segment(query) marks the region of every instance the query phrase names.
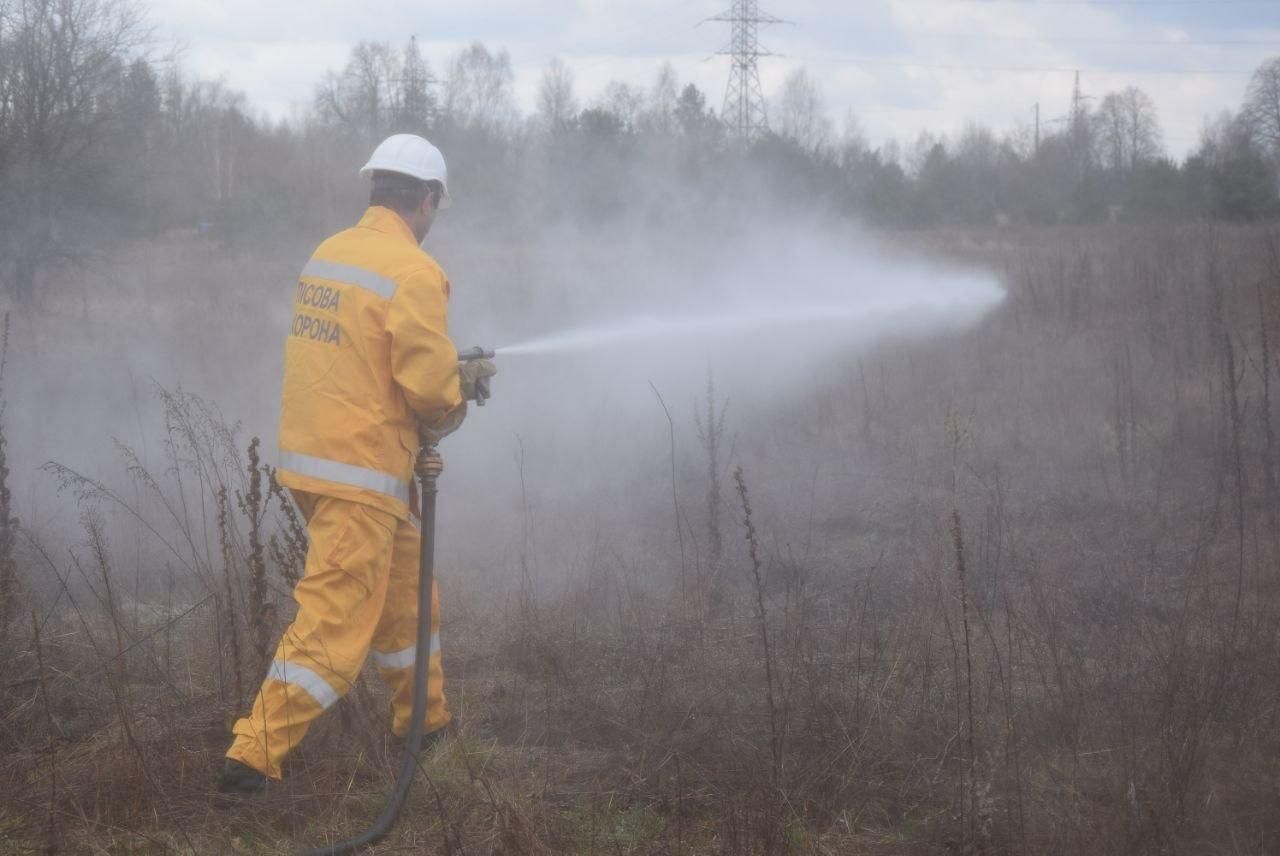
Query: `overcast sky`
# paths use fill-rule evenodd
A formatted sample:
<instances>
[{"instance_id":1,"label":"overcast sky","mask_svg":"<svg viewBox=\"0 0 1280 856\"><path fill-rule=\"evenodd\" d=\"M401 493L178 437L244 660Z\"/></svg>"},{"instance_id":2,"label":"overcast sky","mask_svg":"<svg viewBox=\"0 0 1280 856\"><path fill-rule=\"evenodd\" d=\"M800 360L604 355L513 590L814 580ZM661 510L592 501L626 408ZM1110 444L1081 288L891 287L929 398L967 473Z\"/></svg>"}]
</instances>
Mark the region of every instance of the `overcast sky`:
<instances>
[{"instance_id":1,"label":"overcast sky","mask_svg":"<svg viewBox=\"0 0 1280 856\"><path fill-rule=\"evenodd\" d=\"M851 110L873 145L895 138L908 145L925 129L952 135L974 120L1003 132L1030 125L1038 102L1046 124L1066 114L1076 68L1081 71L1083 92L1094 97L1134 84L1156 99L1169 150L1178 156L1195 146L1204 118L1240 105L1251 69L1280 51L1280 0L761 0L761 8L791 22L762 30L762 45L779 55L760 60L765 94L774 95L790 70L804 65L818 82L838 130ZM521 107L531 112L541 68L556 55L575 70L579 98L587 103L613 78L648 88L661 62L672 61L682 82L697 83L718 110L728 74L728 58L714 55L728 44L728 26L703 20L729 8L731 0L461 0L449 3L372 0L359 4L326 0L150 0L151 15L161 47L177 44L187 70L245 92L257 111L284 118L309 102L315 84L328 69L341 67L352 44L363 39L402 43L415 34L435 72L442 73L448 57L472 39L511 52Z\"/></svg>"}]
</instances>

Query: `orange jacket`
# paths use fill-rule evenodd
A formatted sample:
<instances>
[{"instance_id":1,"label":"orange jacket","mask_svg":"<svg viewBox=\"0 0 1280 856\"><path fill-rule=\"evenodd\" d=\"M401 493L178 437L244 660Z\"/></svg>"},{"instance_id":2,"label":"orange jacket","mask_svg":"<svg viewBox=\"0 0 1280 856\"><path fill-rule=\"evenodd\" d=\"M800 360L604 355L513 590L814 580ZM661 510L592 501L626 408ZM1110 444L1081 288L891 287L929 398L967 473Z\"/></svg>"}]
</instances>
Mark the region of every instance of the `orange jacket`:
<instances>
[{"instance_id":1,"label":"orange jacket","mask_svg":"<svg viewBox=\"0 0 1280 856\"><path fill-rule=\"evenodd\" d=\"M419 247L408 225L391 209L371 206L357 225L322 242L306 265L295 290L294 313L286 343L280 434L279 482L290 488L368 504L407 520L410 483L418 442L417 420L433 426L462 404L456 349L447 335L448 279L435 261Z\"/></svg>"}]
</instances>

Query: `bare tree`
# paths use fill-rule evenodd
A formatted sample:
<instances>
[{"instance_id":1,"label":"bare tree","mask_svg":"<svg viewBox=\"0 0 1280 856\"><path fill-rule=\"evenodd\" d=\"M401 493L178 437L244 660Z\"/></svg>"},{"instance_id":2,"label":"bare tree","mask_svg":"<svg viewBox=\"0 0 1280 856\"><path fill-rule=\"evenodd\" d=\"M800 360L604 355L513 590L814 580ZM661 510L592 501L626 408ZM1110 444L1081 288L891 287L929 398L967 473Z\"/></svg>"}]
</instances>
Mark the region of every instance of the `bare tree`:
<instances>
[{"instance_id":1,"label":"bare tree","mask_svg":"<svg viewBox=\"0 0 1280 856\"><path fill-rule=\"evenodd\" d=\"M318 112L331 123L341 126L367 142L382 137L391 123L397 90L398 64L390 45L386 43L360 42L353 47L347 64L341 74L330 74L318 89L316 99Z\"/></svg>"},{"instance_id":2,"label":"bare tree","mask_svg":"<svg viewBox=\"0 0 1280 856\"><path fill-rule=\"evenodd\" d=\"M661 67L649 92L647 108L644 118L645 125L658 135L670 135L675 133L677 125L675 116L679 93L678 81L674 68L670 62L665 62Z\"/></svg>"},{"instance_id":3,"label":"bare tree","mask_svg":"<svg viewBox=\"0 0 1280 856\"><path fill-rule=\"evenodd\" d=\"M13 41L14 35L13 12L9 0L0 0L0 175L8 162L14 138L12 118L14 110L16 76L12 70L14 51Z\"/></svg>"},{"instance_id":4,"label":"bare tree","mask_svg":"<svg viewBox=\"0 0 1280 856\"><path fill-rule=\"evenodd\" d=\"M1248 88L1243 112L1255 141L1263 148L1272 152L1280 151L1280 56L1261 65L1253 74Z\"/></svg>"},{"instance_id":5,"label":"bare tree","mask_svg":"<svg viewBox=\"0 0 1280 856\"><path fill-rule=\"evenodd\" d=\"M1108 95L1102 100L1095 118L1103 161L1108 168L1119 171L1127 169L1125 119L1118 94L1113 93Z\"/></svg>"},{"instance_id":6,"label":"bare tree","mask_svg":"<svg viewBox=\"0 0 1280 856\"><path fill-rule=\"evenodd\" d=\"M903 167L909 175L918 178L922 173L931 155L941 146L945 152L945 144L942 138L927 130L922 130L916 140L910 146L904 155Z\"/></svg>"},{"instance_id":7,"label":"bare tree","mask_svg":"<svg viewBox=\"0 0 1280 856\"><path fill-rule=\"evenodd\" d=\"M778 133L793 140L804 149L812 151L827 145L831 140L833 132L832 123L826 115L822 98L816 83L802 67L789 74L784 84L777 104L772 111Z\"/></svg>"},{"instance_id":8,"label":"bare tree","mask_svg":"<svg viewBox=\"0 0 1280 856\"><path fill-rule=\"evenodd\" d=\"M394 124L397 131L423 133L433 124L437 110L436 98L433 90L435 82L428 63L423 59L415 37L411 37L404 49L396 83L394 103Z\"/></svg>"},{"instance_id":9,"label":"bare tree","mask_svg":"<svg viewBox=\"0 0 1280 856\"><path fill-rule=\"evenodd\" d=\"M452 59L445 84L444 108L451 122L462 125L497 131L509 126L516 116L513 88L513 73L509 53L504 50L492 54L481 42L474 42Z\"/></svg>"},{"instance_id":10,"label":"bare tree","mask_svg":"<svg viewBox=\"0 0 1280 856\"><path fill-rule=\"evenodd\" d=\"M870 149L863 127L855 112L850 108L845 111L844 119L839 141L840 149L844 152L852 152L860 155Z\"/></svg>"},{"instance_id":11,"label":"bare tree","mask_svg":"<svg viewBox=\"0 0 1280 856\"><path fill-rule=\"evenodd\" d=\"M1010 145L1001 142L988 127L968 122L955 143L952 155L955 162L972 173L985 176L993 182L1002 165L1015 156Z\"/></svg>"},{"instance_id":12,"label":"bare tree","mask_svg":"<svg viewBox=\"0 0 1280 856\"><path fill-rule=\"evenodd\" d=\"M0 277L21 302L32 298L38 273L48 265L77 258L76 250L63 227L77 208L75 197L92 178L88 170L89 158L108 137L117 118L110 89L121 80L120 71L131 53L149 37L139 12L126 0L11 0L0 13L0 127L0 260Z\"/></svg>"},{"instance_id":13,"label":"bare tree","mask_svg":"<svg viewBox=\"0 0 1280 856\"><path fill-rule=\"evenodd\" d=\"M537 106L539 117L546 129L555 137L570 129L578 111L577 101L574 93L574 74L561 58L554 57L543 72L539 89Z\"/></svg>"},{"instance_id":14,"label":"bare tree","mask_svg":"<svg viewBox=\"0 0 1280 856\"><path fill-rule=\"evenodd\" d=\"M642 114L645 100L643 92L625 82L611 81L597 101L598 107L616 116L625 131L632 131L636 129Z\"/></svg>"},{"instance_id":15,"label":"bare tree","mask_svg":"<svg viewBox=\"0 0 1280 856\"><path fill-rule=\"evenodd\" d=\"M1106 166L1116 171L1130 171L1143 162L1158 156L1161 149L1161 134L1155 104L1145 92L1132 86L1120 92L1109 94L1103 98L1094 116L1101 156Z\"/></svg>"},{"instance_id":16,"label":"bare tree","mask_svg":"<svg viewBox=\"0 0 1280 856\"><path fill-rule=\"evenodd\" d=\"M1132 166L1157 158L1163 153L1163 135L1160 127L1157 109L1153 100L1143 91L1134 87L1128 87L1122 94L1127 116L1128 148Z\"/></svg>"},{"instance_id":17,"label":"bare tree","mask_svg":"<svg viewBox=\"0 0 1280 856\"><path fill-rule=\"evenodd\" d=\"M214 204L223 204L236 196L237 180L237 160L240 149L239 140L247 125L245 97L242 93L229 91L218 81L200 81L192 86L186 103L193 116L188 125L187 147L192 154L188 161L190 168L206 182L203 191Z\"/></svg>"},{"instance_id":18,"label":"bare tree","mask_svg":"<svg viewBox=\"0 0 1280 856\"><path fill-rule=\"evenodd\" d=\"M1212 164L1221 164L1227 160L1243 156L1252 150L1254 145L1253 132L1245 115L1222 110L1217 116L1205 120L1200 136L1200 143L1195 155Z\"/></svg>"}]
</instances>

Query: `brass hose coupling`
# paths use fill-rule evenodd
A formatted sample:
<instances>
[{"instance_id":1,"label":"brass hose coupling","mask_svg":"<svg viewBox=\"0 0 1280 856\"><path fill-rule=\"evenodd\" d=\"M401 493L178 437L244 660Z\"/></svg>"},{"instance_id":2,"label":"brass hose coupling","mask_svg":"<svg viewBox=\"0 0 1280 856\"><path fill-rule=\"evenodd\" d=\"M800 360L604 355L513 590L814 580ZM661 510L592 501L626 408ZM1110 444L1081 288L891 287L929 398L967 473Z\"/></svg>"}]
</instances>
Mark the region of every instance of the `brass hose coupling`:
<instances>
[{"instance_id":1,"label":"brass hose coupling","mask_svg":"<svg viewBox=\"0 0 1280 856\"><path fill-rule=\"evenodd\" d=\"M443 461L436 446L432 444L421 446L415 462L415 474L421 479L434 481L443 473Z\"/></svg>"}]
</instances>

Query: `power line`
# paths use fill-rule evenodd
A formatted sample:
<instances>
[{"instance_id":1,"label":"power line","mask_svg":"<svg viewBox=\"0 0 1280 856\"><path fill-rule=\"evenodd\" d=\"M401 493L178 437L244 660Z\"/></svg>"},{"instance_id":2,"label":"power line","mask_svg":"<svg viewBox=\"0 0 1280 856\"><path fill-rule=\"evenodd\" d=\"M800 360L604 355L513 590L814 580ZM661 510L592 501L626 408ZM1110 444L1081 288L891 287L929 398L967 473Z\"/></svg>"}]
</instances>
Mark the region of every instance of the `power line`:
<instances>
[{"instance_id":1,"label":"power line","mask_svg":"<svg viewBox=\"0 0 1280 856\"><path fill-rule=\"evenodd\" d=\"M781 23L781 19L759 10L757 0L733 0L732 9L708 20L731 24L731 42L729 48L720 52L731 57L731 66L722 113L722 117L735 137L742 142L754 139L768 130L766 106L759 76L758 59L771 54L760 49L758 38L758 26Z\"/></svg>"},{"instance_id":2,"label":"power line","mask_svg":"<svg viewBox=\"0 0 1280 856\"><path fill-rule=\"evenodd\" d=\"M1074 74L1078 68L1052 67L980 65L928 63L896 58L881 58L850 54L822 54L806 53L805 57L827 62L885 66L889 67L955 71L975 71L1001 73L1058 74ZM1217 69L1205 69L1201 70L1158 68L1136 69L1138 68L1122 69L1087 66L1087 70L1094 74L1185 76L1251 76L1255 70Z\"/></svg>"},{"instance_id":3,"label":"power line","mask_svg":"<svg viewBox=\"0 0 1280 856\"><path fill-rule=\"evenodd\" d=\"M1270 40L1204 40L1190 41L1127 39L1110 39L1055 37L1051 39L1042 39L1032 36L1002 36L986 34L926 32L906 30L903 34L914 37L965 40L969 42L994 41L1039 44L1051 46L1062 44L1090 44L1124 46L1154 46L1176 48L1214 46L1255 46L1280 48L1280 39Z\"/></svg>"},{"instance_id":4,"label":"power line","mask_svg":"<svg viewBox=\"0 0 1280 856\"><path fill-rule=\"evenodd\" d=\"M1208 8L1215 8L1225 5L1273 5L1276 0L1109 0L1105 3L1100 0L950 0L954 3L966 3L979 5L994 4L1029 6L1073 5L1093 6L1103 8L1119 6L1142 7L1167 6L1182 6Z\"/></svg>"}]
</instances>

